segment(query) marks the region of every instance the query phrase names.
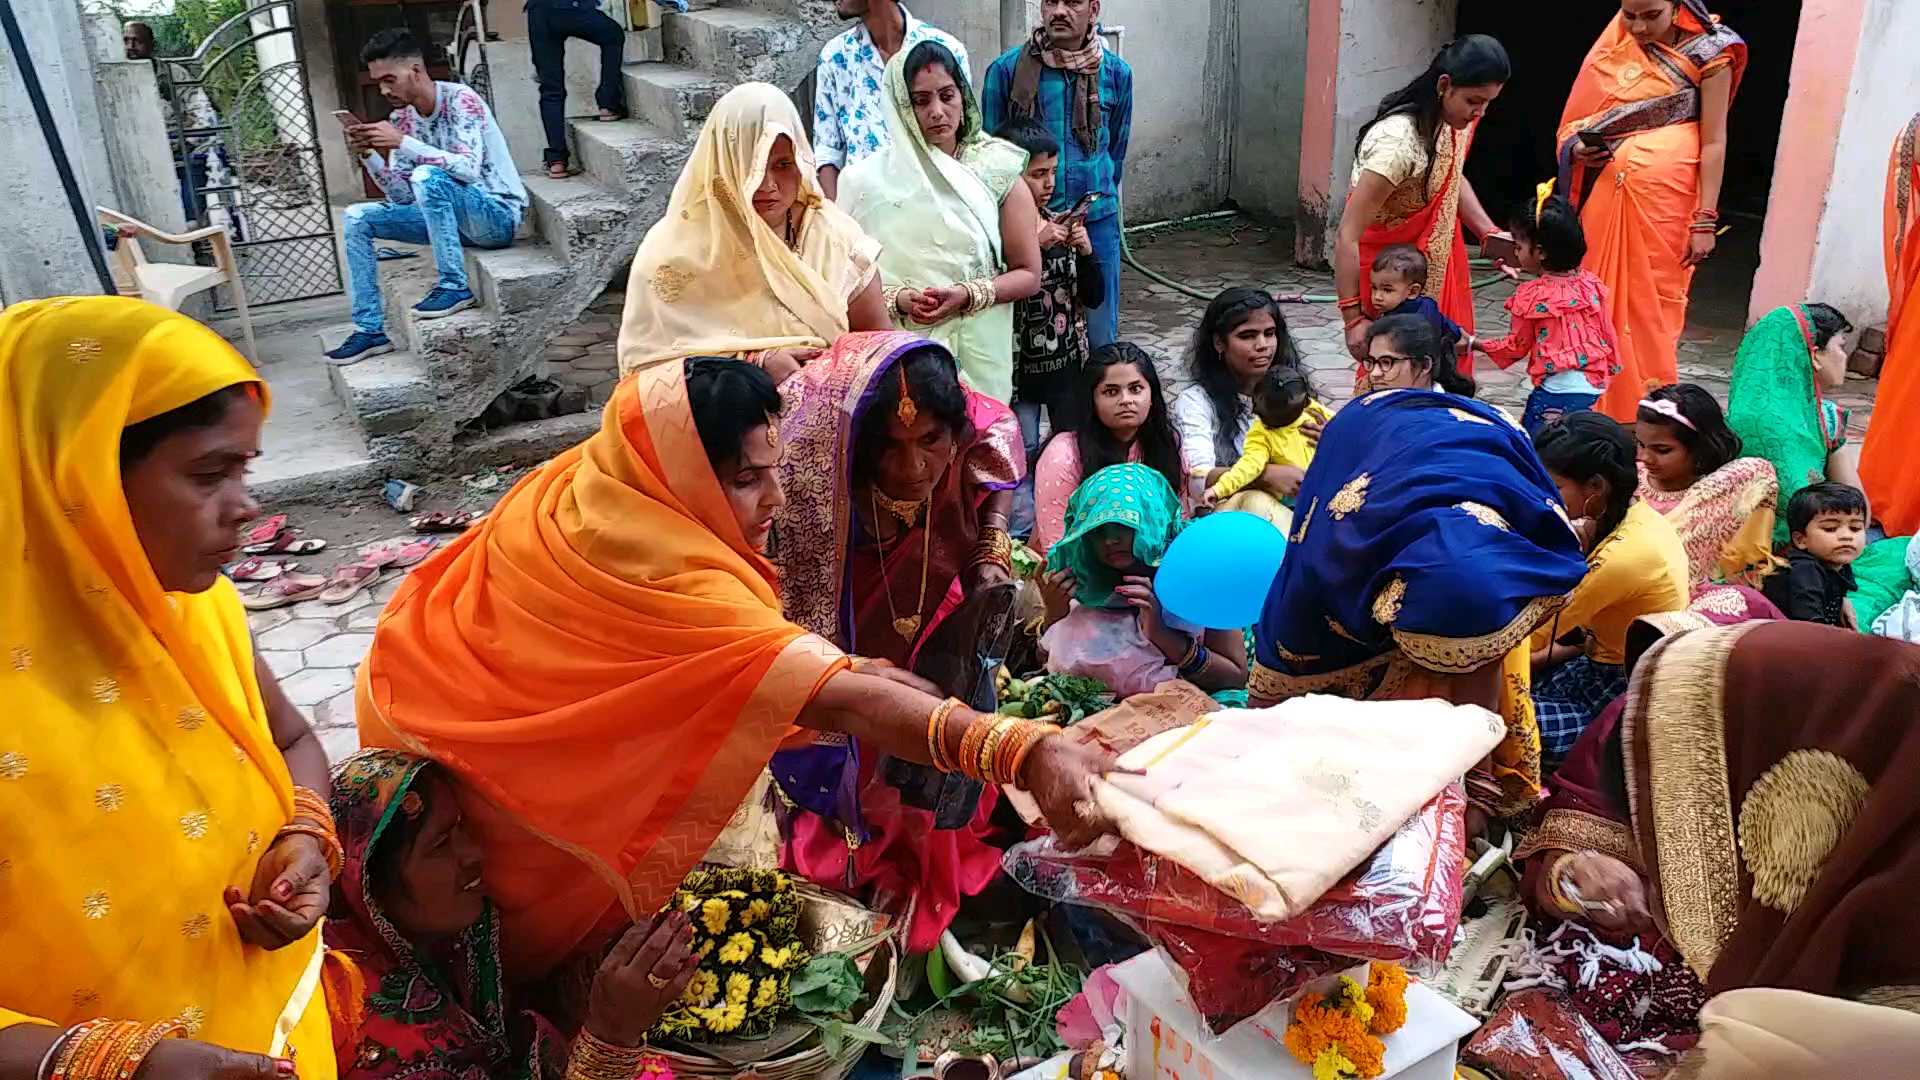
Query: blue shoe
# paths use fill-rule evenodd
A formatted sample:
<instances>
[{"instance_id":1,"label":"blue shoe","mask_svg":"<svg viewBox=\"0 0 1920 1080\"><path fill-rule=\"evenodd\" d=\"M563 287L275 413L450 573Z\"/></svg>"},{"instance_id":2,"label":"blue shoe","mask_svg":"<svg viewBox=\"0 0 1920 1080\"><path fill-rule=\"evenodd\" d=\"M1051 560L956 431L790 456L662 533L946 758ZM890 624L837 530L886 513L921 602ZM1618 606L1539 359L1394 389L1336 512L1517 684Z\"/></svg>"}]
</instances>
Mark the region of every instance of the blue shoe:
<instances>
[{"instance_id":1,"label":"blue shoe","mask_svg":"<svg viewBox=\"0 0 1920 1080\"><path fill-rule=\"evenodd\" d=\"M432 319L444 317L474 306L477 302L471 291L464 289L457 290L436 286L412 309L420 319Z\"/></svg>"},{"instance_id":2,"label":"blue shoe","mask_svg":"<svg viewBox=\"0 0 1920 1080\"><path fill-rule=\"evenodd\" d=\"M340 345L324 354L329 362L338 365L352 364L369 357L393 352L395 347L386 334L356 330Z\"/></svg>"}]
</instances>

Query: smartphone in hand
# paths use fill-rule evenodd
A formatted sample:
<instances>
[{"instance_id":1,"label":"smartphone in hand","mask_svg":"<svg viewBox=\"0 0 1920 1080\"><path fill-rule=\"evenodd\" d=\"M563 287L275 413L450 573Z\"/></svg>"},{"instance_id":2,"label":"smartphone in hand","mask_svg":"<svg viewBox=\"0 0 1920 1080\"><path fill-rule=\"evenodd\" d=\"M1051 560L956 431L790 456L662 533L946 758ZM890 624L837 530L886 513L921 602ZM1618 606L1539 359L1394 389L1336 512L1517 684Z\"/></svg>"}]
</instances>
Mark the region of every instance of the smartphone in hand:
<instances>
[{"instance_id":1,"label":"smartphone in hand","mask_svg":"<svg viewBox=\"0 0 1920 1080\"><path fill-rule=\"evenodd\" d=\"M1082 196L1080 200L1070 209L1057 216L1055 220L1062 224L1069 224L1078 219L1084 219L1093 204L1101 198L1101 194L1097 192L1089 192Z\"/></svg>"},{"instance_id":2,"label":"smartphone in hand","mask_svg":"<svg viewBox=\"0 0 1920 1080\"><path fill-rule=\"evenodd\" d=\"M333 118L344 128L351 128L366 123L349 110L338 109L332 111Z\"/></svg>"},{"instance_id":3,"label":"smartphone in hand","mask_svg":"<svg viewBox=\"0 0 1920 1080\"><path fill-rule=\"evenodd\" d=\"M1517 252L1514 240L1506 236L1491 234L1481 238L1482 254L1486 257L1509 266L1517 265Z\"/></svg>"}]
</instances>

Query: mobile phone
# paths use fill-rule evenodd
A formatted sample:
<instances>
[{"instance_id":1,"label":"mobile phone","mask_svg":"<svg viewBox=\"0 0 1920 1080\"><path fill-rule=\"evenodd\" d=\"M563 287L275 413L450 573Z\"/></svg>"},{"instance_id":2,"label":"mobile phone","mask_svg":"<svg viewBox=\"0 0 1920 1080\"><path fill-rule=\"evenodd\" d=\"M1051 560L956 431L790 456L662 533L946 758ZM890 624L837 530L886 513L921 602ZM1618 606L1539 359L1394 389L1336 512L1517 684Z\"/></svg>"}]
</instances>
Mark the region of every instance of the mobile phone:
<instances>
[{"instance_id":1,"label":"mobile phone","mask_svg":"<svg viewBox=\"0 0 1920 1080\"><path fill-rule=\"evenodd\" d=\"M1509 237L1489 234L1481 239L1482 254L1486 257L1511 266L1518 265L1516 243Z\"/></svg>"},{"instance_id":2,"label":"mobile phone","mask_svg":"<svg viewBox=\"0 0 1920 1080\"><path fill-rule=\"evenodd\" d=\"M340 109L331 111L333 118L344 128L362 125L364 122L349 110Z\"/></svg>"},{"instance_id":3,"label":"mobile phone","mask_svg":"<svg viewBox=\"0 0 1920 1080\"><path fill-rule=\"evenodd\" d=\"M1577 137L1585 146L1598 150L1610 150L1609 142L1605 136L1591 129L1578 132Z\"/></svg>"},{"instance_id":4,"label":"mobile phone","mask_svg":"<svg viewBox=\"0 0 1920 1080\"><path fill-rule=\"evenodd\" d=\"M1093 204L1101 198L1101 194L1097 192L1088 192L1070 209L1057 217L1056 222L1065 223L1077 218L1084 218Z\"/></svg>"}]
</instances>

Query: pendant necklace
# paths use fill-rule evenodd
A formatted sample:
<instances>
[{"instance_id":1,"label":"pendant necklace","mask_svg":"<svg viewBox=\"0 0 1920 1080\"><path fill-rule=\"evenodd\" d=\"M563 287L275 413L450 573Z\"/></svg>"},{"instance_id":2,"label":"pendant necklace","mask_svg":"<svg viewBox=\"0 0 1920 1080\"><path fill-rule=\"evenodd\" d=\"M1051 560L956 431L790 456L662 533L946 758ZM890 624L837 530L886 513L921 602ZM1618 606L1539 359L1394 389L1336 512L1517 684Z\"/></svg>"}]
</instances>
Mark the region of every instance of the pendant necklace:
<instances>
[{"instance_id":1,"label":"pendant necklace","mask_svg":"<svg viewBox=\"0 0 1920 1080\"><path fill-rule=\"evenodd\" d=\"M880 495L870 488L870 497L876 529L875 542L879 552L883 586L893 627L904 640L913 641L922 623L930 560L931 527L929 522L923 538L923 555L918 597L912 614L907 617L900 616L896 609L886 566L886 550L878 536L877 527L880 520ZM889 505L888 510L898 516L898 510ZM919 504L910 504L916 512ZM910 517L904 527L910 527Z\"/></svg>"}]
</instances>

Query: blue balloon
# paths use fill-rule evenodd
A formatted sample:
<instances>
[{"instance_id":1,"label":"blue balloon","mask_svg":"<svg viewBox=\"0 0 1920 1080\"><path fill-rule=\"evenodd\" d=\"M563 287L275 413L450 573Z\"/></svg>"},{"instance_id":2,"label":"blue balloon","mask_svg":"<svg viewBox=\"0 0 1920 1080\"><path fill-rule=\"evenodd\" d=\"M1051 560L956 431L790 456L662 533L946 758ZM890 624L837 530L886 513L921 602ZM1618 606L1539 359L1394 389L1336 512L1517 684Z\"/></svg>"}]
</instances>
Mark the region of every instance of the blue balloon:
<instances>
[{"instance_id":1,"label":"blue balloon","mask_svg":"<svg viewBox=\"0 0 1920 1080\"><path fill-rule=\"evenodd\" d=\"M1154 577L1155 591L1165 613L1176 623L1207 629L1243 629L1253 624L1260 614L1287 547L1285 534L1265 518L1245 512L1225 511L1204 516L1186 527L1169 546Z\"/></svg>"}]
</instances>

